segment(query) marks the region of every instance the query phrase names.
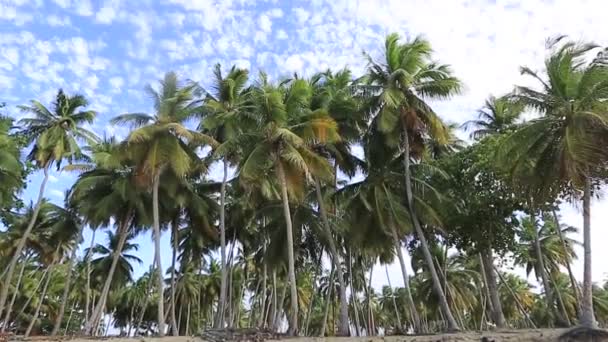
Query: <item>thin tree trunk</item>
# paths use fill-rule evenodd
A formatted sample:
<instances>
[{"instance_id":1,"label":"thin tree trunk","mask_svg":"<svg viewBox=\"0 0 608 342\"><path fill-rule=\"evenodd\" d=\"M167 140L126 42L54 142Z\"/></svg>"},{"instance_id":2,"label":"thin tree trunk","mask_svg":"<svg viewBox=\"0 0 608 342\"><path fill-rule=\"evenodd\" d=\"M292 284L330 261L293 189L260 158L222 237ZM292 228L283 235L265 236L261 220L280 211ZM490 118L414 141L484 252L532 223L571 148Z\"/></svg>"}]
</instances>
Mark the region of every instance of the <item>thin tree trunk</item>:
<instances>
[{"instance_id":1,"label":"thin tree trunk","mask_svg":"<svg viewBox=\"0 0 608 342\"><path fill-rule=\"evenodd\" d=\"M349 274L351 289L351 300L352 302L355 319L355 332L357 337L361 335L360 332L360 324L358 310L357 306L358 308L356 297L356 293L353 279L352 260L352 253L349 247Z\"/></svg>"},{"instance_id":2,"label":"thin tree trunk","mask_svg":"<svg viewBox=\"0 0 608 342\"><path fill-rule=\"evenodd\" d=\"M572 271L571 264L571 260L567 260L566 267L569 277L570 281L573 291L574 298L576 303L575 308L577 317L580 317L581 311L580 293L580 289ZM552 210L553 217L556 223L556 227L557 233L564 251L566 253L567 247L561 230L561 226L555 209Z\"/></svg>"},{"instance_id":3,"label":"thin tree trunk","mask_svg":"<svg viewBox=\"0 0 608 342\"><path fill-rule=\"evenodd\" d=\"M482 280L485 293L485 297L490 298L490 293L488 287L487 283L488 285L487 275L485 269L485 264L483 260L483 256L479 252L478 254L480 265L480 271L482 276ZM492 302L488 300L487 304L488 306L489 311L488 315L491 316L493 310Z\"/></svg>"},{"instance_id":4,"label":"thin tree trunk","mask_svg":"<svg viewBox=\"0 0 608 342\"><path fill-rule=\"evenodd\" d=\"M44 177L40 186L39 191L38 198L28 225L25 231L19 241L6 271L2 288L0 295L0 318L5 306L16 265L20 257L33 228L35 224L42 205L46 185L49 178L49 168L52 163L48 162L43 168Z\"/></svg>"},{"instance_id":5,"label":"thin tree trunk","mask_svg":"<svg viewBox=\"0 0 608 342\"><path fill-rule=\"evenodd\" d=\"M442 311L446 319L448 331L458 331L459 327L454 318L448 304L447 299L441 285L433 260L430 250L419 221L417 215L414 205L414 200L412 191L410 167L410 151L408 131L405 120L402 116L402 131L403 135L402 140L404 157L403 155L403 161L405 184L406 200L412 223L415 229L417 235L420 241L424 256L430 272L434 288Z\"/></svg>"},{"instance_id":6,"label":"thin tree trunk","mask_svg":"<svg viewBox=\"0 0 608 342\"><path fill-rule=\"evenodd\" d=\"M95 328L94 325L101 317L107 299L114 274L128 235L128 228L130 212L128 212L118 228L119 239L117 247L113 254L112 261L109 272L104 283L100 297L90 318L85 325L84 332L86 335L90 335Z\"/></svg>"},{"instance_id":7,"label":"thin tree trunk","mask_svg":"<svg viewBox=\"0 0 608 342\"><path fill-rule=\"evenodd\" d=\"M49 272L44 284L40 298L40 300L36 308L33 316L24 334L26 338L30 335L33 328L37 320L48 289L49 284L52 277L52 272L55 265L54 261L49 267Z\"/></svg>"},{"instance_id":8,"label":"thin tree trunk","mask_svg":"<svg viewBox=\"0 0 608 342\"><path fill-rule=\"evenodd\" d=\"M266 252L266 239L264 239L263 246L263 256L264 256L262 261L263 265L262 291L261 302L260 306L261 310L261 315L258 321L258 327L262 328L264 327L266 306L267 288L267 265L265 260L264 260ZM262 227L265 231L265 219L266 218L262 217Z\"/></svg>"},{"instance_id":9,"label":"thin tree trunk","mask_svg":"<svg viewBox=\"0 0 608 342\"><path fill-rule=\"evenodd\" d=\"M234 230L229 253L227 265L228 272L227 301L227 305L225 302L223 320L226 321L226 317L228 317L227 324L228 328L232 328L233 302L233 293L234 285L233 287L234 261L234 252L236 237L236 230ZM226 307L228 310L227 315L226 314Z\"/></svg>"},{"instance_id":10,"label":"thin tree trunk","mask_svg":"<svg viewBox=\"0 0 608 342\"><path fill-rule=\"evenodd\" d=\"M273 318L273 328L274 332L279 330L279 326L281 315L281 313L283 310L285 300L287 291L287 285L284 285L278 304L277 310L275 311L275 315Z\"/></svg>"},{"instance_id":11,"label":"thin tree trunk","mask_svg":"<svg viewBox=\"0 0 608 342\"><path fill-rule=\"evenodd\" d=\"M172 246L173 244L172 253L171 280L171 291L170 295L171 307L171 328L173 336L178 336L179 334L178 328L176 320L176 268L177 250L179 249L178 238L178 226L176 220L174 220L171 225L172 225Z\"/></svg>"},{"instance_id":12,"label":"thin tree trunk","mask_svg":"<svg viewBox=\"0 0 608 342\"><path fill-rule=\"evenodd\" d=\"M159 202L158 194L160 179L160 171L155 174L153 184L153 230L155 249L155 253L154 251L156 265L158 270L157 275L157 285L159 293L157 313L158 325L158 334L162 337L165 333L164 310L164 297L163 292L164 282L162 273L163 271L161 260L161 251L160 240L161 236L160 231Z\"/></svg>"},{"instance_id":13,"label":"thin tree trunk","mask_svg":"<svg viewBox=\"0 0 608 342\"><path fill-rule=\"evenodd\" d=\"M289 329L288 333L290 336L294 336L298 335L298 305L297 288L295 272L294 242L293 235L293 229L288 197L286 176L281 162L280 161L276 163L281 186L282 198L286 227L288 258L288 274L291 291L290 292L290 297L291 308Z\"/></svg>"},{"instance_id":14,"label":"thin tree trunk","mask_svg":"<svg viewBox=\"0 0 608 342\"><path fill-rule=\"evenodd\" d=\"M371 297L373 293L372 283L373 267L373 263L370 268L370 272L368 288L368 306L370 322L370 330L371 328L370 335L374 337L376 333L376 329L374 316L373 309L371 305Z\"/></svg>"},{"instance_id":15,"label":"thin tree trunk","mask_svg":"<svg viewBox=\"0 0 608 342\"><path fill-rule=\"evenodd\" d=\"M570 320L568 312L563 301L563 299L560 291L558 287L556 286L553 293L554 293L562 315L564 318L568 326L571 326L572 324ZM552 284L556 284L555 280L551 274L552 273L549 273L549 277Z\"/></svg>"},{"instance_id":16,"label":"thin tree trunk","mask_svg":"<svg viewBox=\"0 0 608 342\"><path fill-rule=\"evenodd\" d=\"M132 305L130 309L129 320L127 333L127 337L130 337L132 331L133 325L135 307L136 307L135 303L132 303Z\"/></svg>"},{"instance_id":17,"label":"thin tree trunk","mask_svg":"<svg viewBox=\"0 0 608 342\"><path fill-rule=\"evenodd\" d=\"M221 262L221 274L220 295L218 305L218 311L214 327L217 329L224 327L224 315L226 302L227 288L227 276L228 278L226 259L226 247L225 224L225 198L227 182L228 164L225 159L223 162L223 178L220 191L220 240L221 246L220 250L221 256L220 258Z\"/></svg>"},{"instance_id":18,"label":"thin tree trunk","mask_svg":"<svg viewBox=\"0 0 608 342\"><path fill-rule=\"evenodd\" d=\"M151 296L152 287L153 287L154 280L156 269L156 261L154 258L153 262L150 277L148 281L146 294L145 294L143 303L141 311L139 314L138 320L136 326L136 333L138 333L139 329L143 322L143 320L148 304L149 297Z\"/></svg>"},{"instance_id":19,"label":"thin tree trunk","mask_svg":"<svg viewBox=\"0 0 608 342\"><path fill-rule=\"evenodd\" d=\"M190 336L190 322L191 308L191 304L189 301L187 308L186 326L185 334L186 336Z\"/></svg>"},{"instance_id":20,"label":"thin tree trunk","mask_svg":"<svg viewBox=\"0 0 608 342\"><path fill-rule=\"evenodd\" d=\"M494 270L499 277L499 278L501 282L507 289L514 300L517 306L520 311L528 321L530 323L531 327L535 329L537 328L518 298L509 285L505 280L502 275L496 267L497 266L493 266Z\"/></svg>"},{"instance_id":21,"label":"thin tree trunk","mask_svg":"<svg viewBox=\"0 0 608 342\"><path fill-rule=\"evenodd\" d=\"M94 244L96 232L96 229L92 229L92 235L90 245L88 251L89 251L86 256L87 260L86 261L86 273L85 308L85 317L84 321L86 322L89 320L90 308L91 305L90 300L91 290L90 286L91 264L91 255Z\"/></svg>"},{"instance_id":22,"label":"thin tree trunk","mask_svg":"<svg viewBox=\"0 0 608 342\"><path fill-rule=\"evenodd\" d=\"M274 322L276 315L278 302L277 295L278 297L277 288L277 283L276 272L277 271L273 270L273 287L271 308L270 312L269 323L273 330L274 328L275 330Z\"/></svg>"},{"instance_id":23,"label":"thin tree trunk","mask_svg":"<svg viewBox=\"0 0 608 342\"><path fill-rule=\"evenodd\" d=\"M340 307L340 315L338 329L338 336L349 336L350 334L348 314L348 302L346 294L346 286L337 248L333 237L322 194L319 180L315 178L315 185L317 200L327 240L331 258L335 269L339 284L340 289L339 293Z\"/></svg>"},{"instance_id":24,"label":"thin tree trunk","mask_svg":"<svg viewBox=\"0 0 608 342\"><path fill-rule=\"evenodd\" d=\"M317 265L320 265L316 270L315 274L313 276L313 286L311 294L311 297L308 309L306 313L304 327L303 332L304 330L304 336L308 336L308 330L313 307L314 307L314 303L315 297L318 291L318 276L322 275L323 265L322 261L323 251L323 247L319 255Z\"/></svg>"},{"instance_id":25,"label":"thin tree trunk","mask_svg":"<svg viewBox=\"0 0 608 342\"><path fill-rule=\"evenodd\" d=\"M396 300L396 294L394 293L392 285L390 280L390 276L388 271L388 267L389 266L385 265L385 270L389 287L391 292L391 296L394 308L397 321L398 329L399 332L403 333L403 326L401 321L399 312Z\"/></svg>"},{"instance_id":26,"label":"thin tree trunk","mask_svg":"<svg viewBox=\"0 0 608 342\"><path fill-rule=\"evenodd\" d=\"M416 307L412 296L409 282L409 278L400 242L397 233L395 226L391 224L391 229L393 240L399 261L402 273L404 285L406 291L407 301L408 301L407 305L411 315L413 324L414 332L417 333L423 332L420 329L420 317Z\"/></svg>"},{"instance_id":27,"label":"thin tree trunk","mask_svg":"<svg viewBox=\"0 0 608 342\"><path fill-rule=\"evenodd\" d=\"M64 330L64 336L67 335L71 322L73 315L76 303L76 301L74 301L71 307L67 322L66 321L66 326Z\"/></svg>"},{"instance_id":28,"label":"thin tree trunk","mask_svg":"<svg viewBox=\"0 0 608 342\"><path fill-rule=\"evenodd\" d=\"M555 315L555 318L560 325L564 324L563 323L563 319L559 310L555 307L553 299L553 292L551 287L549 283L548 276L546 272L539 234L536 223L536 217L533 209L532 208L531 218L533 226L534 240L535 252L537 260L537 276L540 276L545 292L546 299L549 310Z\"/></svg>"},{"instance_id":29,"label":"thin tree trunk","mask_svg":"<svg viewBox=\"0 0 608 342\"><path fill-rule=\"evenodd\" d=\"M326 328L330 305L334 286L333 285L335 267L332 264L332 268L330 273L329 282L329 287L326 300L325 305L324 315L320 332L319 337L324 337L325 335Z\"/></svg>"},{"instance_id":30,"label":"thin tree trunk","mask_svg":"<svg viewBox=\"0 0 608 342\"><path fill-rule=\"evenodd\" d=\"M585 179L583 198L583 227L584 263L583 291L582 304L582 311L579 321L582 326L590 328L596 328L597 324L594 313L592 287L592 260L591 237L591 225L590 218L591 212L591 187L590 178Z\"/></svg>"},{"instance_id":31,"label":"thin tree trunk","mask_svg":"<svg viewBox=\"0 0 608 342\"><path fill-rule=\"evenodd\" d=\"M58 314L55 321L51 336L55 336L58 332L61 326L61 325L65 311L65 307L67 303L70 289L73 271L73 265L76 258L76 253L78 249L78 245L82 238L84 224L81 224L79 228L78 238L78 242L73 246L67 267L68 269L63 291L62 298Z\"/></svg>"},{"instance_id":32,"label":"thin tree trunk","mask_svg":"<svg viewBox=\"0 0 608 342\"><path fill-rule=\"evenodd\" d=\"M499 296L498 289L496 281L496 276L494 272L492 252L490 248L486 248L480 253L483 259L482 265L486 279L486 285L488 290L490 302L492 303L491 307L492 319L494 323L499 328L506 328L506 323L502 308L502 304Z\"/></svg>"},{"instance_id":33,"label":"thin tree trunk","mask_svg":"<svg viewBox=\"0 0 608 342\"><path fill-rule=\"evenodd\" d=\"M20 289L21 284L26 266L29 260L29 255L23 260L15 287L15 291L14 291L6 311L5 319L2 325L1 332L4 332L6 328L9 324L13 307Z\"/></svg>"}]
</instances>

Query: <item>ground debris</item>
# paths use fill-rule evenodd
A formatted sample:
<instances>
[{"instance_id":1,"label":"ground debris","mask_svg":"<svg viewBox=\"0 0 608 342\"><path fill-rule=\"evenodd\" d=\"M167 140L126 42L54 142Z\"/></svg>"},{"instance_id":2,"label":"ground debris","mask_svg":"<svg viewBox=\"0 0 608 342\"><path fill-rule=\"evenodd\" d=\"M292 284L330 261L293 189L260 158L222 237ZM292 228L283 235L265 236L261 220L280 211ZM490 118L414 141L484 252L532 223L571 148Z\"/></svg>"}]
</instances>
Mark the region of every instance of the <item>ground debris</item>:
<instances>
[{"instance_id":1,"label":"ground debris","mask_svg":"<svg viewBox=\"0 0 608 342\"><path fill-rule=\"evenodd\" d=\"M282 334L277 333L268 329L249 328L235 329L230 329L210 329L204 330L201 334L201 338L207 341L214 342L262 342L268 340L276 340L281 338Z\"/></svg>"}]
</instances>

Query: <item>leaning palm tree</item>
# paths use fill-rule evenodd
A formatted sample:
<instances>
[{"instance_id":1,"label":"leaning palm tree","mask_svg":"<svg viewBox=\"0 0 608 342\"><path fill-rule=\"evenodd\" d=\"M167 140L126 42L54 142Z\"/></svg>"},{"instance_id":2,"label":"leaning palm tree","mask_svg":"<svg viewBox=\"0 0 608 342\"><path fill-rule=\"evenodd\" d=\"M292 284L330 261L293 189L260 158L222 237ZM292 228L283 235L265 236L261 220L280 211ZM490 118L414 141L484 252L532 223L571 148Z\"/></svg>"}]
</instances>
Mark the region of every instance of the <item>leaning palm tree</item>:
<instances>
[{"instance_id":1,"label":"leaning palm tree","mask_svg":"<svg viewBox=\"0 0 608 342\"><path fill-rule=\"evenodd\" d=\"M212 139L198 132L189 129L184 126L184 122L194 116L197 105L195 99L197 86L193 83L182 85L178 80L177 74L169 71L160 83L160 88L156 90L150 86L145 89L153 99L154 103L155 114L136 113L122 114L111 120L115 124L127 123L139 128L130 133L125 143L125 150L136 166L136 171L139 183L152 191L153 231L155 247L155 266L162 270L160 244L159 188L161 176L170 169L172 174L179 178L186 176L192 169L192 165L198 158L193 147L200 145L204 142L211 143ZM159 335L163 336L165 332L164 315L164 302L163 297L159 295L158 304L158 329ZM163 293L164 282L162 272L157 272L157 285L159 293Z\"/></svg>"},{"instance_id":2,"label":"leaning palm tree","mask_svg":"<svg viewBox=\"0 0 608 342\"><path fill-rule=\"evenodd\" d=\"M453 76L449 66L435 63L431 60L432 50L429 42L419 37L405 43L400 43L398 34L391 34L386 37L384 56L384 61L376 62L368 55L367 80L369 85L363 91L368 95L374 117L374 124L385 136L385 143L390 147L399 149L402 154L405 186L405 200L416 235L420 240L442 311L448 323L448 330L458 330L458 325L453 316L440 283L424 233L415 209L414 197L412 193L411 168L412 159L418 157L426 138L430 135L438 142L447 143L446 128L438 116L426 101L449 98L461 90L461 82Z\"/></svg>"},{"instance_id":3,"label":"leaning palm tree","mask_svg":"<svg viewBox=\"0 0 608 342\"><path fill-rule=\"evenodd\" d=\"M606 158L605 146L608 135L608 91L608 67L599 58L587 64L586 60L589 52L594 49L596 45L565 42L562 36L550 41L551 55L545 60L545 75L539 74L526 67L522 67L522 74L530 76L540 84L540 90L528 87L517 87L513 95L526 106L540 112L541 117L528 122L508 137L501 152L505 164L509 166L515 178L521 181L528 181L527 185L538 193L541 199L554 197L557 192L565 188L581 198L583 203L584 273L582 307L580 318L580 325L589 328L597 327L593 310L591 265L590 205L593 188L592 184L597 175L598 170L605 166Z\"/></svg>"},{"instance_id":4,"label":"leaning palm tree","mask_svg":"<svg viewBox=\"0 0 608 342\"><path fill-rule=\"evenodd\" d=\"M59 169L62 162L66 160L70 163L81 156L81 151L76 140L84 141L90 143L97 139L93 133L81 126L86 123L92 123L96 115L93 110L81 110L88 105L88 101L81 95L68 96L60 89L50 110L38 101L32 100L30 106L20 106L21 111L34 115L18 121L24 128L21 133L25 136L28 144L33 143L33 147L27 158L32 161L43 170L44 176L40 186L38 197L31 219L22 237L8 266L4 284L10 284L16 265L30 233L35 224L48 180L50 168L54 162ZM8 295L8 285L5 285L0 293L0 312L2 312Z\"/></svg>"},{"instance_id":5,"label":"leaning palm tree","mask_svg":"<svg viewBox=\"0 0 608 342\"><path fill-rule=\"evenodd\" d=\"M514 101L512 97L506 96L497 98L491 95L485 102L484 107L478 110L478 119L465 122L461 127L472 131L470 136L474 139L478 140L486 136L493 134L501 133L515 126L516 122L522 114L525 108L521 102Z\"/></svg>"},{"instance_id":6,"label":"leaning palm tree","mask_svg":"<svg viewBox=\"0 0 608 342\"><path fill-rule=\"evenodd\" d=\"M222 75L220 63L214 66L214 82L212 92L207 92L203 109L203 119L200 127L203 132L208 133L221 143L234 139L241 133L246 125L248 115L248 93L245 87L248 80L248 70L233 66L225 77ZM221 258L222 278L218 308L218 313L214 324L217 329L224 326L224 312L226 304L227 285L226 246L226 226L225 221L227 180L229 163L236 161L239 151L232 151L222 157L223 171L222 185L220 191L220 241L221 245L220 254Z\"/></svg>"},{"instance_id":7,"label":"leaning palm tree","mask_svg":"<svg viewBox=\"0 0 608 342\"><path fill-rule=\"evenodd\" d=\"M288 275L290 286L290 301L291 306L289 331L294 336L298 331L298 307L292 218L290 206L290 202L302 198L306 183L316 177L330 180L332 173L329 163L311 149L309 141L330 141L336 137L336 122L324 113L310 113L307 105L312 92L308 81L297 79L279 85L271 84L262 72L257 86L252 90L253 104L252 112L256 121L256 127L241 135L238 140L239 144L247 147L239 167L239 175L245 184L255 184L262 178L274 174L277 180L281 198L286 229L286 240L288 260ZM222 145L217 150L222 153ZM227 150L230 145L223 145Z\"/></svg>"}]
</instances>

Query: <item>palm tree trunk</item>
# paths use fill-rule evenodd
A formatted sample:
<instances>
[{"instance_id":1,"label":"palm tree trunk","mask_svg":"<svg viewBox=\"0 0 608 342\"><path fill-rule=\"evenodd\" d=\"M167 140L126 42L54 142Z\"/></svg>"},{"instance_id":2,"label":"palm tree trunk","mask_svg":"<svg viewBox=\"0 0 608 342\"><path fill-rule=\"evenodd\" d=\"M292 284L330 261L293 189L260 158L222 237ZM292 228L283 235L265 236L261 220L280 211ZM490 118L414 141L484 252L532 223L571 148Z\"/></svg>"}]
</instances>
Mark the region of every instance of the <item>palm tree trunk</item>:
<instances>
[{"instance_id":1,"label":"palm tree trunk","mask_svg":"<svg viewBox=\"0 0 608 342\"><path fill-rule=\"evenodd\" d=\"M50 336L55 336L58 332L61 326L61 325L65 311L66 303L67 303L70 289L73 270L72 270L74 262L76 258L76 253L78 249L78 242L72 249L70 257L68 263L67 267L68 271L65 282L59 312L54 323L53 329ZM84 224L81 224L79 228L78 241L82 239Z\"/></svg>"},{"instance_id":2,"label":"palm tree trunk","mask_svg":"<svg viewBox=\"0 0 608 342\"><path fill-rule=\"evenodd\" d=\"M335 267L332 264L332 268L330 273L329 282L329 287L328 292L326 298L325 306L324 315L320 332L319 337L324 337L325 335L326 328L330 305L334 286L333 285Z\"/></svg>"},{"instance_id":3,"label":"palm tree trunk","mask_svg":"<svg viewBox=\"0 0 608 342\"><path fill-rule=\"evenodd\" d=\"M48 267L49 271L43 287L39 302L36 308L33 316L24 334L25 338L29 337L29 336L37 320L48 289L49 284L52 277L52 272L55 265L55 261Z\"/></svg>"},{"instance_id":4,"label":"palm tree trunk","mask_svg":"<svg viewBox=\"0 0 608 342\"><path fill-rule=\"evenodd\" d=\"M355 319L355 332L357 337L360 336L360 324L358 311L358 307L356 297L356 293L353 279L352 260L352 253L349 247L349 274L351 290L351 302L352 302Z\"/></svg>"},{"instance_id":5,"label":"palm tree trunk","mask_svg":"<svg viewBox=\"0 0 608 342\"><path fill-rule=\"evenodd\" d=\"M130 309L129 320L128 324L127 337L130 337L132 330L133 326L134 314L136 306L135 302L134 300Z\"/></svg>"},{"instance_id":6,"label":"palm tree trunk","mask_svg":"<svg viewBox=\"0 0 608 342\"><path fill-rule=\"evenodd\" d=\"M5 318L0 331L4 332L10 322L11 315L13 307L20 289L21 284L26 266L29 260L29 256L26 256L23 261L22 264L15 287L15 290L12 296L8 306L6 312Z\"/></svg>"},{"instance_id":7,"label":"palm tree trunk","mask_svg":"<svg viewBox=\"0 0 608 342\"><path fill-rule=\"evenodd\" d=\"M581 309L580 294L580 290L577 282L572 271L571 264L571 260L566 261L566 267L569 277L573 291L574 298L576 303L575 308L577 317L580 317ZM567 248L561 229L561 226L555 209L552 211L553 217L556 223L556 228L558 236L564 252L566 252Z\"/></svg>"},{"instance_id":8,"label":"palm tree trunk","mask_svg":"<svg viewBox=\"0 0 608 342\"><path fill-rule=\"evenodd\" d=\"M101 317L107 299L114 274L128 235L128 228L130 212L129 211L120 224L118 231L119 237L118 244L114 252L109 272L104 283L100 297L89 319L86 323L84 329L84 333L89 336L96 327L95 324Z\"/></svg>"},{"instance_id":9,"label":"palm tree trunk","mask_svg":"<svg viewBox=\"0 0 608 342\"><path fill-rule=\"evenodd\" d=\"M533 209L532 208L531 218L533 226L534 240L535 252L537 260L537 276L540 276L545 292L546 299L548 307L555 316L555 318L560 325L564 324L563 323L563 318L562 318L558 308L555 307L553 299L553 292L550 286L544 262L544 257L542 251L539 234L536 223L536 217Z\"/></svg>"},{"instance_id":10,"label":"palm tree trunk","mask_svg":"<svg viewBox=\"0 0 608 342\"><path fill-rule=\"evenodd\" d=\"M189 302L187 307L187 311L185 333L186 336L190 336L190 325L191 307L191 303Z\"/></svg>"},{"instance_id":11,"label":"palm tree trunk","mask_svg":"<svg viewBox=\"0 0 608 342\"><path fill-rule=\"evenodd\" d=\"M68 329L69 331L70 324L72 320L73 315L76 304L76 302L75 300L72 304L70 311L67 322L66 321L66 326L63 333L65 337L66 334L67 336Z\"/></svg>"},{"instance_id":12,"label":"palm tree trunk","mask_svg":"<svg viewBox=\"0 0 608 342\"><path fill-rule=\"evenodd\" d=\"M228 164L225 159L223 162L223 178L220 191L220 240L221 246L220 250L221 256L220 258L221 262L221 273L220 294L217 314L214 327L217 329L224 327L224 316L227 292L227 279L228 275L226 261L226 245L225 222L225 197L227 184Z\"/></svg>"},{"instance_id":13,"label":"palm tree trunk","mask_svg":"<svg viewBox=\"0 0 608 342\"><path fill-rule=\"evenodd\" d=\"M403 333L403 326L401 321L399 312L396 300L396 294L394 293L392 285L390 280L390 276L388 271L388 267L389 266L385 265L385 270L387 278L388 285L390 289L391 292L391 296L397 322L398 328L397 330L401 333Z\"/></svg>"},{"instance_id":14,"label":"palm tree trunk","mask_svg":"<svg viewBox=\"0 0 608 342\"><path fill-rule=\"evenodd\" d=\"M298 308L297 287L295 273L295 264L294 249L293 230L287 188L287 182L285 173L281 161L277 162L277 167L281 188L283 207L286 225L288 258L288 271L289 281L291 289L290 294L291 311L290 315L290 321L288 334L295 337L298 333Z\"/></svg>"},{"instance_id":15,"label":"palm tree trunk","mask_svg":"<svg viewBox=\"0 0 608 342\"><path fill-rule=\"evenodd\" d=\"M263 328L265 312L266 305L267 289L267 264L263 259L262 264L263 269L262 288L262 292L260 308L261 308L261 315L258 319L258 327ZM266 239L264 239L263 246L263 255L267 254L266 253ZM262 221L262 227L265 231L265 219L263 216Z\"/></svg>"},{"instance_id":16,"label":"palm tree trunk","mask_svg":"<svg viewBox=\"0 0 608 342\"><path fill-rule=\"evenodd\" d=\"M156 268L156 262L154 259L153 262L150 277L148 281L147 288L147 290L145 294L142 306L136 325L136 334L138 331L140 326L142 325L144 316L148 305L148 302L150 295L153 286Z\"/></svg>"},{"instance_id":17,"label":"palm tree trunk","mask_svg":"<svg viewBox=\"0 0 608 342\"><path fill-rule=\"evenodd\" d=\"M486 279L485 279L491 305L491 309L492 319L498 328L502 328L506 327L506 323L502 308L502 306L499 295L496 279L496 275L494 272L492 252L490 248L485 248L480 254L482 257L482 266Z\"/></svg>"},{"instance_id":18,"label":"palm tree trunk","mask_svg":"<svg viewBox=\"0 0 608 342\"><path fill-rule=\"evenodd\" d=\"M407 204L413 226L420 241L424 256L431 275L434 289L438 298L441 309L444 314L447 324L448 331L458 331L459 328L450 309L439 279L428 244L425 237L415 209L411 183L410 160L410 151L408 131L405 120L402 115L402 148L404 155L402 159L403 161L405 183L406 199Z\"/></svg>"},{"instance_id":19,"label":"palm tree trunk","mask_svg":"<svg viewBox=\"0 0 608 342\"><path fill-rule=\"evenodd\" d=\"M287 285L284 285L282 291L280 298L278 301L277 308L275 311L275 315L273 318L273 331L278 331L281 318L281 314L283 310L284 306L285 299L287 291Z\"/></svg>"},{"instance_id":20,"label":"palm tree trunk","mask_svg":"<svg viewBox=\"0 0 608 342\"><path fill-rule=\"evenodd\" d=\"M414 332L417 333L423 332L420 329L420 317L412 297L407 270L399 238L398 237L396 229L394 225L391 225L391 229L392 235L400 265L407 297L408 305L412 317Z\"/></svg>"},{"instance_id":21,"label":"palm tree trunk","mask_svg":"<svg viewBox=\"0 0 608 342\"><path fill-rule=\"evenodd\" d=\"M13 277L16 265L20 257L37 219L42 203L47 182L49 178L49 168L52 163L47 162L43 169L44 177L40 186L39 191L38 198L28 225L22 237L20 238L5 274L2 290L0 293L0 316L4 309L8 295L8 293Z\"/></svg>"},{"instance_id":22,"label":"palm tree trunk","mask_svg":"<svg viewBox=\"0 0 608 342\"><path fill-rule=\"evenodd\" d=\"M179 247L178 240L178 225L175 219L172 223L172 242L173 246L172 251L172 257L171 280L171 318L171 328L173 336L178 336L179 334L176 319L176 278L176 267L177 251Z\"/></svg>"},{"instance_id":23,"label":"palm tree trunk","mask_svg":"<svg viewBox=\"0 0 608 342\"><path fill-rule=\"evenodd\" d=\"M160 229L159 206L159 200L158 195L160 179L160 170L154 175L153 186L153 230L155 249L154 255L157 269L158 269L157 276L157 285L159 293L158 300L157 316L158 332L159 336L163 337L165 333L164 310L164 297L163 292L164 282L162 272L163 272L160 253L161 253L160 238L161 238Z\"/></svg>"},{"instance_id":24,"label":"palm tree trunk","mask_svg":"<svg viewBox=\"0 0 608 342\"><path fill-rule=\"evenodd\" d=\"M272 283L273 281L272 287L273 285L272 294L272 300L270 313L269 322L268 322L270 326L273 330L274 332L275 325L274 327L274 322L276 315L278 302L277 295L278 297L277 289L277 285L276 270L273 270L273 276Z\"/></svg>"},{"instance_id":25,"label":"palm tree trunk","mask_svg":"<svg viewBox=\"0 0 608 342\"><path fill-rule=\"evenodd\" d=\"M583 290L582 306L582 310L579 321L582 326L590 328L596 328L597 324L595 318L593 305L592 282L592 261L591 238L591 224L590 220L591 210L591 187L590 178L585 179L583 198L583 227L584 263Z\"/></svg>"},{"instance_id":26,"label":"palm tree trunk","mask_svg":"<svg viewBox=\"0 0 608 342\"><path fill-rule=\"evenodd\" d=\"M373 309L371 305L371 297L373 292L372 283L373 267L373 263L370 268L370 272L369 281L367 289L368 293L368 306L369 314L370 330L369 335L373 337L376 333L375 319L374 318Z\"/></svg>"},{"instance_id":27,"label":"palm tree trunk","mask_svg":"<svg viewBox=\"0 0 608 342\"><path fill-rule=\"evenodd\" d=\"M571 323L568 312L563 301L563 298L561 294L560 289L556 286L553 292L556 298L559 308L564 319L568 326L571 326L572 323ZM556 284L555 280L551 273L549 273L549 277L552 284Z\"/></svg>"},{"instance_id":28,"label":"palm tree trunk","mask_svg":"<svg viewBox=\"0 0 608 342\"><path fill-rule=\"evenodd\" d=\"M530 324L532 328L536 329L536 326L525 309L516 295L513 291L513 290L505 280L500 272L496 267L497 266L493 266L494 270L498 276L500 280L500 281L507 289L514 301L515 301L516 305L520 311L528 321Z\"/></svg>"},{"instance_id":29,"label":"palm tree trunk","mask_svg":"<svg viewBox=\"0 0 608 342\"><path fill-rule=\"evenodd\" d=\"M346 294L346 287L338 251L334 240L326 210L322 194L319 180L315 178L315 186L317 201L319 205L319 209L323 223L325 233L330 251L332 261L335 269L339 284L340 289L339 293L340 303L340 314L338 330L338 336L349 336L350 334L349 328L348 307L348 302Z\"/></svg>"},{"instance_id":30,"label":"palm tree trunk","mask_svg":"<svg viewBox=\"0 0 608 342\"><path fill-rule=\"evenodd\" d=\"M91 252L93 248L96 234L96 229L92 229L92 235L90 245L88 250L89 252L86 256L87 260L86 261L86 279L85 302L85 316L84 318L85 322L89 320L89 312L91 304L90 301L91 290L90 287L91 263Z\"/></svg>"}]
</instances>

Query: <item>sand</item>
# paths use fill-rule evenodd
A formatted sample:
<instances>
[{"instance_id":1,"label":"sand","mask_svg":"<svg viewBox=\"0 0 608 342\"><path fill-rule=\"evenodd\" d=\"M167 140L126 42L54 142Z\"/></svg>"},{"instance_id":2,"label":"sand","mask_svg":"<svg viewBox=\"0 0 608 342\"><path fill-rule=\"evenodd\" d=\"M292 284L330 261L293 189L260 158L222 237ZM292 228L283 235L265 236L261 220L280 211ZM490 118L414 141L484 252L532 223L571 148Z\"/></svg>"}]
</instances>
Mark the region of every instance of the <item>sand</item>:
<instances>
[{"instance_id":1,"label":"sand","mask_svg":"<svg viewBox=\"0 0 608 342\"><path fill-rule=\"evenodd\" d=\"M515 342L525 342L558 341L559 336L568 330L562 329L540 329L538 330L520 330L489 332L480 333L472 332L453 334L432 335L424 336L401 336L379 337L362 337L340 338L336 337L320 338L309 337L291 338L285 338L280 341L299 342L468 342L491 341L500 342L504 341ZM44 342L68 340L71 342L87 342L98 341L121 342L204 342L201 338L195 337L168 337L158 338L152 337L130 338L112 338L114 337L92 339L77 337L71 339L67 338L52 338L40 336L41 337L31 337L26 341ZM266 342L279 342L269 340Z\"/></svg>"}]
</instances>

